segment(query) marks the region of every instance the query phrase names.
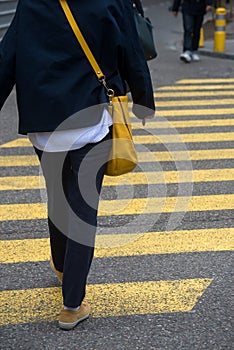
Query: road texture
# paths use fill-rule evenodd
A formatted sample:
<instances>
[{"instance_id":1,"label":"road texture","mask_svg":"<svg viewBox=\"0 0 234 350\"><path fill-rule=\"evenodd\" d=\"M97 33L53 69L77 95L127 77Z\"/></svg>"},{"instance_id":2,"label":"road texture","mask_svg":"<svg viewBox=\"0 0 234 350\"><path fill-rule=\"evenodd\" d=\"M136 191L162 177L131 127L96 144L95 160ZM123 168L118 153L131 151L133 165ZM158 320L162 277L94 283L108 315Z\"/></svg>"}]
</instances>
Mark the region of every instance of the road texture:
<instances>
[{"instance_id":1,"label":"road texture","mask_svg":"<svg viewBox=\"0 0 234 350\"><path fill-rule=\"evenodd\" d=\"M191 350L233 349L232 309L233 305L233 258L234 240L233 213L234 195L233 191L234 169L234 68L232 60L202 56L201 61L188 64L179 61L182 33L181 17L174 18L168 10L171 2L154 0L142 2L155 27L155 38L159 56L149 64L154 84L155 98L158 110L156 118L147 124L145 128L133 117L133 131L139 154L139 165L134 172L119 178L105 178L99 212L99 223L95 255L88 282L87 297L92 306L92 317L68 333L60 330L56 321L61 305L61 287L49 267L49 245L46 221L46 199L45 188L37 160L27 139L17 135L17 118L15 95L13 91L1 113L0 144L0 235L1 290L0 299L0 349L44 350L93 350L121 349L168 350L186 349Z\"/></svg>"}]
</instances>

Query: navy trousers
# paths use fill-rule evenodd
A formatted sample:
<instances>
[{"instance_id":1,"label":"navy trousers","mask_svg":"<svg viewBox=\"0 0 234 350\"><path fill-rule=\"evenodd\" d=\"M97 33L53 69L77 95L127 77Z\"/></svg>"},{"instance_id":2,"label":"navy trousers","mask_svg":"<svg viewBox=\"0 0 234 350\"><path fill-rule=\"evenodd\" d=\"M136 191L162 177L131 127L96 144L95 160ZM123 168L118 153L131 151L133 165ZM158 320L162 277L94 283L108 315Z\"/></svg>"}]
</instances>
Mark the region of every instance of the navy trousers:
<instances>
[{"instance_id":1,"label":"navy trousers","mask_svg":"<svg viewBox=\"0 0 234 350\"><path fill-rule=\"evenodd\" d=\"M184 36L183 47L183 51L197 51L198 49L200 36L200 32L203 21L204 16L203 14L199 15L191 15L184 13L183 14L183 18Z\"/></svg>"},{"instance_id":2,"label":"navy trousers","mask_svg":"<svg viewBox=\"0 0 234 350\"><path fill-rule=\"evenodd\" d=\"M87 278L94 254L95 236L97 224L97 213L100 193L106 165L105 165L109 155L111 146L111 131L107 136L99 142L94 144L90 143L80 149L66 152L43 152L35 148L35 150L39 158L46 184L48 201L48 222L50 237L51 252L54 264L56 269L63 273L63 280L62 287L64 303L67 307L76 307L80 305L85 296L86 284Z\"/></svg>"}]
</instances>

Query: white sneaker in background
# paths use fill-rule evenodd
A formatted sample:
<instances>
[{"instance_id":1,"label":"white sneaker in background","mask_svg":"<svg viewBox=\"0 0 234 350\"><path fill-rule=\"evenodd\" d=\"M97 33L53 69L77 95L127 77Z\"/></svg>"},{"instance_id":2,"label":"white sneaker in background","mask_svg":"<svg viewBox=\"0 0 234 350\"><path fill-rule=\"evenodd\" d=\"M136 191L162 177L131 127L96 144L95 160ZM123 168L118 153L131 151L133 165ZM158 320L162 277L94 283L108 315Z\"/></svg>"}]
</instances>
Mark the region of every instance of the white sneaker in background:
<instances>
[{"instance_id":1,"label":"white sneaker in background","mask_svg":"<svg viewBox=\"0 0 234 350\"><path fill-rule=\"evenodd\" d=\"M199 56L196 52L192 52L191 57L193 61L200 61L200 57Z\"/></svg>"},{"instance_id":2,"label":"white sneaker in background","mask_svg":"<svg viewBox=\"0 0 234 350\"><path fill-rule=\"evenodd\" d=\"M191 53L190 51L186 51L184 52L180 55L180 59L186 63L190 63L192 59L191 57Z\"/></svg>"}]
</instances>

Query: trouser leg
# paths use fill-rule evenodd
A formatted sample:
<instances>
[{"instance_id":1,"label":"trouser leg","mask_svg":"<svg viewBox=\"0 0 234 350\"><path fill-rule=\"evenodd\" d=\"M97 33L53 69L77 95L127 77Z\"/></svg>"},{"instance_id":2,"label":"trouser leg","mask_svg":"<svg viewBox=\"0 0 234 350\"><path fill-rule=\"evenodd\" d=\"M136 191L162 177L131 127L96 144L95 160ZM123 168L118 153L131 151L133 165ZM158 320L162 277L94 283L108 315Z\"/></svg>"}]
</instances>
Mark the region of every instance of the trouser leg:
<instances>
[{"instance_id":1,"label":"trouser leg","mask_svg":"<svg viewBox=\"0 0 234 350\"><path fill-rule=\"evenodd\" d=\"M66 156L68 152L43 152L35 148L36 153L38 156L45 179L47 192L47 197L48 223L50 238L51 253L53 261L55 267L58 271L63 272L64 261L66 248L67 237L66 232L66 228L68 220L67 213L66 211L62 209L61 200L62 197L61 193L62 189L61 182L63 169L69 169L69 165ZM60 217L63 222L63 225L59 225L57 220L55 220L55 216Z\"/></svg>"},{"instance_id":2,"label":"trouser leg","mask_svg":"<svg viewBox=\"0 0 234 350\"><path fill-rule=\"evenodd\" d=\"M197 51L198 49L200 37L200 33L203 21L203 15L198 15L194 17L194 27L193 34L192 47L192 51Z\"/></svg>"},{"instance_id":3,"label":"trouser leg","mask_svg":"<svg viewBox=\"0 0 234 350\"><path fill-rule=\"evenodd\" d=\"M194 18L193 17L194 16L183 13L183 22L184 34L183 47L183 51L192 51L193 32L194 20Z\"/></svg>"},{"instance_id":4,"label":"trouser leg","mask_svg":"<svg viewBox=\"0 0 234 350\"><path fill-rule=\"evenodd\" d=\"M48 197L48 220L50 235L51 251L55 266L59 271L63 272L63 285L62 285L64 304L69 307L75 307L79 306L84 298L87 278L92 261L94 252L95 237L97 222L97 214L99 199L105 168L105 164L109 155L111 144L111 132L103 140L96 144L89 144L82 148L74 151L54 153L36 151L39 157L45 178Z\"/></svg>"},{"instance_id":5,"label":"trouser leg","mask_svg":"<svg viewBox=\"0 0 234 350\"><path fill-rule=\"evenodd\" d=\"M68 178L66 173L63 174L64 189L66 194L67 200L70 204L68 237L63 272L63 289L64 305L71 307L75 307L79 306L84 298L87 278L92 261L94 252L95 237L97 222L97 213L101 188L105 169L105 163L108 158L111 144L110 139L110 132L102 141L96 144L89 144L79 150L69 152L68 156L71 167L71 171Z\"/></svg>"}]
</instances>

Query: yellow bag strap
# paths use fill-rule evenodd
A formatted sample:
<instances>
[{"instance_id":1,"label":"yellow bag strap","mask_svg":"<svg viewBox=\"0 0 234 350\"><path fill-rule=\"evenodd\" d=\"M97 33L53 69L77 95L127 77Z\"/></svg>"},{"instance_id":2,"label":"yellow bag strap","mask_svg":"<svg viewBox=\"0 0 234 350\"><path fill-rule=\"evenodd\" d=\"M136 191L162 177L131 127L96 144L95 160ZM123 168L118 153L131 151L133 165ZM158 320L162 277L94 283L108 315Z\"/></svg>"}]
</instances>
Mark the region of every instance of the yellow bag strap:
<instances>
[{"instance_id":1,"label":"yellow bag strap","mask_svg":"<svg viewBox=\"0 0 234 350\"><path fill-rule=\"evenodd\" d=\"M106 88L107 94L110 98L114 96L114 91L108 87L105 80L105 76L97 62L90 49L83 35L80 30L78 25L75 20L73 15L66 0L59 0L62 8L67 19L79 43L88 60L92 67L98 79L104 86Z\"/></svg>"},{"instance_id":2,"label":"yellow bag strap","mask_svg":"<svg viewBox=\"0 0 234 350\"><path fill-rule=\"evenodd\" d=\"M76 22L72 13L66 0L60 0L60 3L62 7L68 21L75 35L90 63L98 78L99 79L103 79L104 75L100 68L84 38Z\"/></svg>"}]
</instances>

